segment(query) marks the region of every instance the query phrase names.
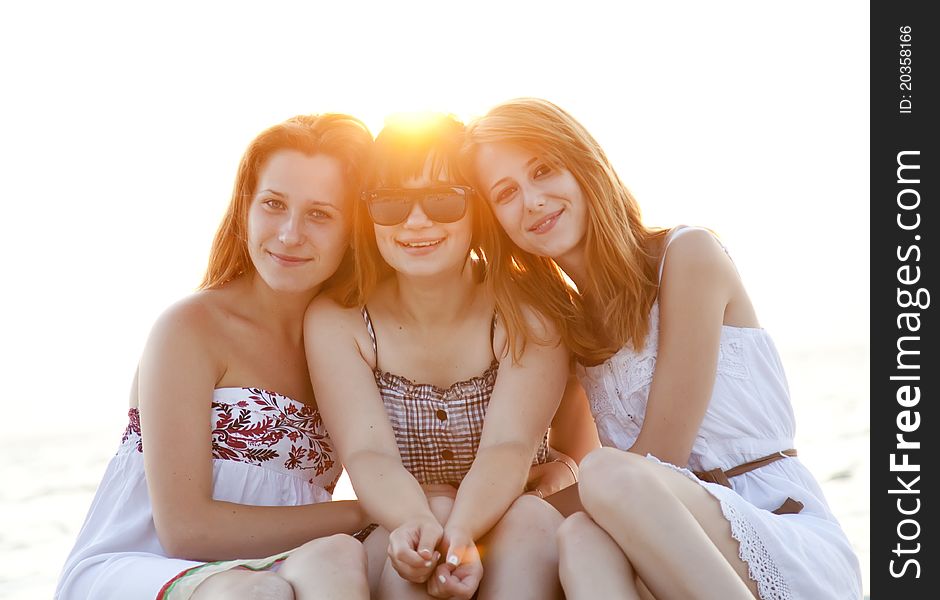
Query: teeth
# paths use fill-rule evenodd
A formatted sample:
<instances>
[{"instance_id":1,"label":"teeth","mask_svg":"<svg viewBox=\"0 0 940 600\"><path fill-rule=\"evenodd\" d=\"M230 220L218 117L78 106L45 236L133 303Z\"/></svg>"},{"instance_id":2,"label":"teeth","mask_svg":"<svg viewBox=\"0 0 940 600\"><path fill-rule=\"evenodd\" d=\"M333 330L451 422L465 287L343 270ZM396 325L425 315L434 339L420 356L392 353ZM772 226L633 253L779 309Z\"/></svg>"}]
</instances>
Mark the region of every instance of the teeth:
<instances>
[{"instance_id":1,"label":"teeth","mask_svg":"<svg viewBox=\"0 0 940 600\"><path fill-rule=\"evenodd\" d=\"M541 223L537 226L532 228L532 231L538 232L542 232L560 216L560 213L547 219Z\"/></svg>"},{"instance_id":2,"label":"teeth","mask_svg":"<svg viewBox=\"0 0 940 600\"><path fill-rule=\"evenodd\" d=\"M418 248L431 246L439 244L441 240L435 240L437 241L415 242L411 243L405 242L401 242L401 244L407 247Z\"/></svg>"}]
</instances>

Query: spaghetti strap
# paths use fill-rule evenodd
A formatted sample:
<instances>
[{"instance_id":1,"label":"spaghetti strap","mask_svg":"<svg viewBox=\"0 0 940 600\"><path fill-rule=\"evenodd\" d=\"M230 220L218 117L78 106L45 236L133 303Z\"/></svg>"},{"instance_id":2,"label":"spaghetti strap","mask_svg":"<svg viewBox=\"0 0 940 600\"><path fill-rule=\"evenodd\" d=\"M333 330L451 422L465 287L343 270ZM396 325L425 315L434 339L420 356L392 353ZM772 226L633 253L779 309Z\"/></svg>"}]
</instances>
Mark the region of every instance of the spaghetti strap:
<instances>
[{"instance_id":1,"label":"spaghetti strap","mask_svg":"<svg viewBox=\"0 0 940 600\"><path fill-rule=\"evenodd\" d=\"M369 334L371 339L375 358L375 369L378 369L377 341L373 325L367 307L363 304L361 311L363 317Z\"/></svg>"},{"instance_id":2,"label":"spaghetti strap","mask_svg":"<svg viewBox=\"0 0 940 600\"><path fill-rule=\"evenodd\" d=\"M491 321L490 332L490 345L491 351L493 355L494 360L497 360L494 344L495 336L495 330L497 323L497 313L494 311Z\"/></svg>"},{"instance_id":3,"label":"spaghetti strap","mask_svg":"<svg viewBox=\"0 0 940 600\"><path fill-rule=\"evenodd\" d=\"M688 231L697 230L703 230L710 234L729 257L730 259L730 254L725 246L712 231L704 227L688 226L678 226L668 233L666 239L659 265L658 276L658 283L661 283L665 263L666 253L670 244L677 238Z\"/></svg>"}]
</instances>

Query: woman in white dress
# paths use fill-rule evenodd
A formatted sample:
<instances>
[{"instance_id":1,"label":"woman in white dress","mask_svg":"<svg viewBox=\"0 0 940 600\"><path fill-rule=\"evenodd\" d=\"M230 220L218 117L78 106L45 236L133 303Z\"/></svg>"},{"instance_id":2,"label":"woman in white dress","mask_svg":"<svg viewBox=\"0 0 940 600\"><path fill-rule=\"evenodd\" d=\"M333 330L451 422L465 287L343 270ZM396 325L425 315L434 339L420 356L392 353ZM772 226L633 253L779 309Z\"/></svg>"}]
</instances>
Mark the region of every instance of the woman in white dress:
<instances>
[{"instance_id":1,"label":"woman in white dress","mask_svg":"<svg viewBox=\"0 0 940 600\"><path fill-rule=\"evenodd\" d=\"M512 277L515 271L545 272L544 283L565 285L549 275L555 264L578 286L572 307L538 306L543 313L554 315L567 344L579 356L579 370L604 447L592 453L581 463L580 501L584 509L568 518L560 532L560 575L568 598L858 598L862 594L858 561L811 474L796 457L793 442L795 426L783 369L769 334L762 328L732 261L714 235L701 228L652 229L642 224L639 208L590 134L566 112L545 100L521 99L501 104L469 126L464 164L505 232L508 249L495 276Z\"/></svg>"},{"instance_id":2,"label":"woman in white dress","mask_svg":"<svg viewBox=\"0 0 940 600\"><path fill-rule=\"evenodd\" d=\"M309 302L336 279L349 276L348 244L351 203L359 190L360 171L373 139L364 125L350 116L330 114L296 117L260 133L242 158L229 208L216 237L201 290L170 307L156 322L144 351L130 399L129 422L119 450L108 467L76 543L64 567L56 593L59 599L226 598L368 598L366 559L362 545L350 535L368 523L357 502L328 502L341 468L319 415L307 371L302 335L302 318Z\"/></svg>"}]
</instances>

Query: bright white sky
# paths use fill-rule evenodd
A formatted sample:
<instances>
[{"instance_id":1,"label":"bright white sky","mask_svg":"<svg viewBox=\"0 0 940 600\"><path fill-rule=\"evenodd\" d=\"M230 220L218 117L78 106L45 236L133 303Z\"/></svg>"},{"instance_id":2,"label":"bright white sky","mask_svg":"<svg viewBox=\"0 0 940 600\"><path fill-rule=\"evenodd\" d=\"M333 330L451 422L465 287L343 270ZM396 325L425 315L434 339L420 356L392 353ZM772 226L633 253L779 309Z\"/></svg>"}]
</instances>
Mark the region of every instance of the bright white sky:
<instances>
[{"instance_id":1,"label":"bright white sky","mask_svg":"<svg viewBox=\"0 0 940 600\"><path fill-rule=\"evenodd\" d=\"M869 341L869 10L866 2L717 3L517 2L502 2L258 3L21 2L0 7L0 148L2 292L0 364L6 405L23 405L0 423L0 432L79 427L106 420L121 428L130 378L151 323L165 306L191 291L201 278L214 230L227 204L238 158L257 132L296 113L338 111L358 115L376 132L389 112L440 109L468 118L505 99L525 95L546 97L571 111L601 142L654 225L703 224L718 231L732 252L764 323L782 347L837 347Z\"/></svg>"}]
</instances>

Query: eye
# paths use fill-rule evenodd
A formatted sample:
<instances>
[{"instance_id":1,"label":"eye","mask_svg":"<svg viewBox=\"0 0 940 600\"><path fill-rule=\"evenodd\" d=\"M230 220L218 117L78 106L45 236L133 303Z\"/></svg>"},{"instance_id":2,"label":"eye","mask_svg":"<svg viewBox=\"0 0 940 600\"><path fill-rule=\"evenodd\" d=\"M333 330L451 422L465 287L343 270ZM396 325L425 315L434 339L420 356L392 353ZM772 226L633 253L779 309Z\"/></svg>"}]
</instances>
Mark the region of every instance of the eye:
<instances>
[{"instance_id":1,"label":"eye","mask_svg":"<svg viewBox=\"0 0 940 600\"><path fill-rule=\"evenodd\" d=\"M552 168L545 164L541 164L536 167L533 173L533 177L537 179L552 172Z\"/></svg>"},{"instance_id":2,"label":"eye","mask_svg":"<svg viewBox=\"0 0 940 600\"><path fill-rule=\"evenodd\" d=\"M515 186L509 186L502 189L498 192L494 198L494 202L498 204L502 204L509 201L515 193L517 189Z\"/></svg>"},{"instance_id":3,"label":"eye","mask_svg":"<svg viewBox=\"0 0 940 600\"><path fill-rule=\"evenodd\" d=\"M273 210L279 210L284 208L284 204L281 200L274 198L270 198L262 200L262 204L267 208Z\"/></svg>"},{"instance_id":4,"label":"eye","mask_svg":"<svg viewBox=\"0 0 940 600\"><path fill-rule=\"evenodd\" d=\"M308 213L308 216L317 221L325 221L333 219L332 214L320 209L314 209Z\"/></svg>"}]
</instances>

